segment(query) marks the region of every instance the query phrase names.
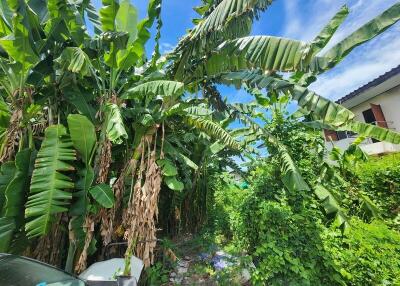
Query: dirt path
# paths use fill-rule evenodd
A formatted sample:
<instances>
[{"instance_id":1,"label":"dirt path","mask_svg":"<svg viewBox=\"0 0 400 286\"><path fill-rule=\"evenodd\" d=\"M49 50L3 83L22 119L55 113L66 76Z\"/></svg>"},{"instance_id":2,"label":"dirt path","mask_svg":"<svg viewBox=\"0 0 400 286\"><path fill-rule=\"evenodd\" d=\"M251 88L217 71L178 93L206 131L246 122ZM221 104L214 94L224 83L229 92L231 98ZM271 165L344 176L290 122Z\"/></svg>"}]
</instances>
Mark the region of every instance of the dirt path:
<instances>
[{"instance_id":1,"label":"dirt path","mask_svg":"<svg viewBox=\"0 0 400 286\"><path fill-rule=\"evenodd\" d=\"M194 285L213 286L217 284L211 276L207 271L202 271L201 267L201 263L199 262L197 257L190 256L186 256L178 262L177 266L175 271L170 274L170 285L181 285L188 286Z\"/></svg>"},{"instance_id":2,"label":"dirt path","mask_svg":"<svg viewBox=\"0 0 400 286\"><path fill-rule=\"evenodd\" d=\"M176 262L176 267L170 274L168 286L177 285L181 285L185 286L198 285L210 286L219 285L226 285L235 286L248 285L249 275L240 262L241 258L222 251L221 247L210 241L205 240L202 238L194 238L189 235L180 239L177 254L178 258Z\"/></svg>"}]
</instances>

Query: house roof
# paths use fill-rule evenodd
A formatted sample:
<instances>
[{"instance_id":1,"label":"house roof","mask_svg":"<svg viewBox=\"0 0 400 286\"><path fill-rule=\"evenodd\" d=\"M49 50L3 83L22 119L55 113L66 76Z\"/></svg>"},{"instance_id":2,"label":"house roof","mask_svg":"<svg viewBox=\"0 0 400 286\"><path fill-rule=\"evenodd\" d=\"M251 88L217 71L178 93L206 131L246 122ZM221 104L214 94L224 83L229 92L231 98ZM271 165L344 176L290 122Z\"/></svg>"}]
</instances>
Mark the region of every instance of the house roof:
<instances>
[{"instance_id":1,"label":"house roof","mask_svg":"<svg viewBox=\"0 0 400 286\"><path fill-rule=\"evenodd\" d=\"M397 75L400 75L400 65L382 75L361 87L355 90L343 97L337 100L336 103L341 104L349 100L354 98L368 90L381 84L388 80Z\"/></svg>"}]
</instances>

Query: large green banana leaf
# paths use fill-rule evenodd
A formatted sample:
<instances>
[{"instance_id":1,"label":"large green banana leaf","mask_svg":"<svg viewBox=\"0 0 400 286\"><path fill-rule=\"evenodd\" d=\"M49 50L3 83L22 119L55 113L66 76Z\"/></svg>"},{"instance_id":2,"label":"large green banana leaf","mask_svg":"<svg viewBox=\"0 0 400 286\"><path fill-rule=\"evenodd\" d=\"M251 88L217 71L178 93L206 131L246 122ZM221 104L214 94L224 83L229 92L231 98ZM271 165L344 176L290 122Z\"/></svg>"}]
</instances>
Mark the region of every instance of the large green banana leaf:
<instances>
[{"instance_id":1,"label":"large green banana leaf","mask_svg":"<svg viewBox=\"0 0 400 286\"><path fill-rule=\"evenodd\" d=\"M348 15L349 11L348 6L344 5L321 31L315 38L311 43L310 47L311 51L311 55L313 56L315 55L325 47L331 39L332 37L339 27L344 21Z\"/></svg>"},{"instance_id":2,"label":"large green banana leaf","mask_svg":"<svg viewBox=\"0 0 400 286\"><path fill-rule=\"evenodd\" d=\"M73 194L73 203L69 210L70 215L75 216L85 216L87 209L89 205L88 196L88 192L94 180L94 169L90 166L86 166L84 167L78 168L78 174L79 178L77 181L75 186L77 190Z\"/></svg>"},{"instance_id":3,"label":"large green banana leaf","mask_svg":"<svg viewBox=\"0 0 400 286\"><path fill-rule=\"evenodd\" d=\"M23 216L25 200L29 182L29 173L31 157L31 149L26 149L17 153L15 161L14 171L14 175L8 184L5 190L5 201L1 215L0 224L0 229L4 230L0 234L0 252L6 252L8 251L15 232L24 224L24 218ZM10 164L8 172L12 172Z\"/></svg>"},{"instance_id":4,"label":"large green banana leaf","mask_svg":"<svg viewBox=\"0 0 400 286\"><path fill-rule=\"evenodd\" d=\"M97 35L101 34L102 30L101 26L101 22L98 14L95 7L93 5L89 0L85 9L87 17L94 27L94 31L96 35Z\"/></svg>"},{"instance_id":5,"label":"large green banana leaf","mask_svg":"<svg viewBox=\"0 0 400 286\"><path fill-rule=\"evenodd\" d=\"M33 45L32 35L30 33L30 28L23 25L24 18L29 16L17 13L14 13L12 22L13 30L12 34L9 34L1 38L0 39L0 45L9 56L14 60L22 65L23 72L26 72L29 68L33 66L39 62L39 58L38 53ZM19 5L25 6L25 9L20 10L22 11L26 10L26 4L19 4L16 8L20 7Z\"/></svg>"},{"instance_id":6,"label":"large green banana leaf","mask_svg":"<svg viewBox=\"0 0 400 286\"><path fill-rule=\"evenodd\" d=\"M278 147L278 153L280 158L281 166L282 177L282 181L288 190L292 192L301 192L305 191L306 192L310 190L309 186L304 180L300 172L295 164L286 148L282 144L276 143Z\"/></svg>"},{"instance_id":7,"label":"large green banana leaf","mask_svg":"<svg viewBox=\"0 0 400 286\"><path fill-rule=\"evenodd\" d=\"M112 189L109 185L105 184L99 184L90 189L89 192L94 199L103 207L106 208L110 208L114 205L115 201L114 195Z\"/></svg>"},{"instance_id":8,"label":"large green banana leaf","mask_svg":"<svg viewBox=\"0 0 400 286\"><path fill-rule=\"evenodd\" d=\"M362 136L371 138L396 144L400 144L400 133L387 129L373 125L355 121L353 113L341 105L327 99L304 87L297 85L286 80L260 74L256 72L238 72L224 75L223 79L225 83L232 83L236 84L240 82L244 83L251 87L263 88L287 92L296 100L301 108L300 111L310 113L319 120L322 125L330 126L332 130L347 130L355 132Z\"/></svg>"},{"instance_id":9,"label":"large green banana leaf","mask_svg":"<svg viewBox=\"0 0 400 286\"><path fill-rule=\"evenodd\" d=\"M134 45L136 48L136 54L141 58L144 56L145 52L145 45L150 38L150 34L149 30L153 25L155 19L160 17L161 11L161 0L149 0L147 10L148 15L146 18L139 22L137 26L138 30L137 38L134 43Z\"/></svg>"},{"instance_id":10,"label":"large green banana leaf","mask_svg":"<svg viewBox=\"0 0 400 286\"><path fill-rule=\"evenodd\" d=\"M7 217L1 217L0 220L0 251L1 253L5 253L9 252L10 245L13 237L14 232L16 228L15 220L13 218Z\"/></svg>"},{"instance_id":11,"label":"large green banana leaf","mask_svg":"<svg viewBox=\"0 0 400 286\"><path fill-rule=\"evenodd\" d=\"M85 165L89 165L97 140L96 136L95 127L92 123L86 116L77 114L70 114L67 119L70 133L71 139L73 143L74 147L79 153L81 155Z\"/></svg>"},{"instance_id":12,"label":"large green banana leaf","mask_svg":"<svg viewBox=\"0 0 400 286\"><path fill-rule=\"evenodd\" d=\"M310 45L304 42L300 41L283 38L267 36L249 36L224 42L213 54L210 58L203 62L203 64L199 64L194 72L194 77L199 77L204 75L213 76L223 73L236 71L260 69L264 71L278 71L287 72L301 70L304 66L308 66L310 50Z\"/></svg>"},{"instance_id":13,"label":"large green banana leaf","mask_svg":"<svg viewBox=\"0 0 400 286\"><path fill-rule=\"evenodd\" d=\"M378 140L383 141L389 142L395 144L400 144L400 133L396 132L392 130L374 125L356 121L350 121L343 124L339 126L333 126L323 122L319 120L316 120L311 122L305 122L305 124L313 128L324 129L339 131L351 131L358 134L359 136L366 137L370 137ZM299 110L304 114L308 114L308 112L303 112L305 111Z\"/></svg>"},{"instance_id":14,"label":"large green banana leaf","mask_svg":"<svg viewBox=\"0 0 400 286\"><path fill-rule=\"evenodd\" d=\"M223 0L203 19L199 20L197 24L192 31L179 42L177 47L174 52L175 58L174 68L175 72L175 78L181 80L189 75L197 64L197 59L201 58L206 52L213 49L226 40L231 40L239 37L243 37L249 35L252 26L253 18L266 9L272 2L272 0ZM210 5L205 5L204 8L208 9Z\"/></svg>"},{"instance_id":15,"label":"large green banana leaf","mask_svg":"<svg viewBox=\"0 0 400 286\"><path fill-rule=\"evenodd\" d=\"M188 123L189 124L204 132L208 135L219 140L220 142L233 149L237 150L241 150L242 148L241 146L227 131L214 121L202 118L190 116L189 115L186 119Z\"/></svg>"},{"instance_id":16,"label":"large green banana leaf","mask_svg":"<svg viewBox=\"0 0 400 286\"><path fill-rule=\"evenodd\" d=\"M46 22L45 31L48 37L53 36L57 38L61 41L67 37L73 40L78 46L81 45L88 36L85 25L84 20L84 13L79 10L77 4L71 1L59 0L47 0L47 6L50 17L50 19Z\"/></svg>"},{"instance_id":17,"label":"large green banana leaf","mask_svg":"<svg viewBox=\"0 0 400 286\"><path fill-rule=\"evenodd\" d=\"M347 12L344 7L312 43L308 44L304 42L282 38L266 36L251 36L225 41L214 53L210 58L202 61L194 71L194 77L200 77L204 75L212 76L227 72L254 69L260 69L266 72L275 71L287 72L298 71L320 73L333 67L357 46L373 38L381 33L400 19L400 4L396 4L382 14L365 25L336 45L321 56L314 57L315 53L321 50L328 42L339 25L343 20Z\"/></svg>"},{"instance_id":18,"label":"large green banana leaf","mask_svg":"<svg viewBox=\"0 0 400 286\"><path fill-rule=\"evenodd\" d=\"M137 21L138 15L137 9L133 6L129 0L122 0L119 6L118 12L117 12L115 21L116 31L119 31L128 33L129 37L128 43L130 43L136 40L138 31L137 26Z\"/></svg>"},{"instance_id":19,"label":"large green banana leaf","mask_svg":"<svg viewBox=\"0 0 400 286\"><path fill-rule=\"evenodd\" d=\"M354 132L364 137L370 137L375 139L392 143L396 144L400 144L400 133L393 131L389 129L380 127L375 125L364 123L362 122L352 121L340 127L341 130L346 129Z\"/></svg>"},{"instance_id":20,"label":"large green banana leaf","mask_svg":"<svg viewBox=\"0 0 400 286\"><path fill-rule=\"evenodd\" d=\"M2 164L0 172L0 215L2 215L2 211L5 200L5 192L10 182L13 178L15 174L16 169L15 168L15 164L12 160L11 162L7 162L3 164Z\"/></svg>"},{"instance_id":21,"label":"large green banana leaf","mask_svg":"<svg viewBox=\"0 0 400 286\"><path fill-rule=\"evenodd\" d=\"M10 8L10 7L6 0L2 0L1 2L0 0L0 15L5 24L10 28L11 26L13 12L12 11Z\"/></svg>"},{"instance_id":22,"label":"large green banana leaf","mask_svg":"<svg viewBox=\"0 0 400 286\"><path fill-rule=\"evenodd\" d=\"M344 39L335 45L320 57L315 57L310 65L311 70L316 71L320 73L335 66L356 47L372 39L383 32L391 26L400 20L400 3L396 3L391 7L378 16L361 27Z\"/></svg>"},{"instance_id":23,"label":"large green banana leaf","mask_svg":"<svg viewBox=\"0 0 400 286\"><path fill-rule=\"evenodd\" d=\"M127 91L123 98L128 99L141 98L148 97L152 98L157 95L173 97L177 97L183 94L184 90L184 84L180 82L164 80L159 80L155 81L152 81L144 83L132 88Z\"/></svg>"},{"instance_id":24,"label":"large green banana leaf","mask_svg":"<svg viewBox=\"0 0 400 286\"><path fill-rule=\"evenodd\" d=\"M297 101L299 106L305 110L311 112L323 120L323 122L328 123L334 126L339 126L353 119L355 115L350 111L344 107L321 96L305 88L283 79L278 78L271 76L260 74L256 72L239 72L235 73L229 73L223 76L223 80L228 84L229 82L236 84L241 82L250 87L255 87L261 89L273 90L285 92L289 92L293 98L293 99Z\"/></svg>"},{"instance_id":25,"label":"large green banana leaf","mask_svg":"<svg viewBox=\"0 0 400 286\"><path fill-rule=\"evenodd\" d=\"M117 0L102 0L102 2L103 6L99 9L100 20L102 27L103 32L112 31L116 31L116 25L115 21L117 13L118 13L119 5Z\"/></svg>"},{"instance_id":26,"label":"large green banana leaf","mask_svg":"<svg viewBox=\"0 0 400 286\"><path fill-rule=\"evenodd\" d=\"M93 101L94 97L90 92L90 91L79 88L75 86L71 87L69 86L64 88L63 89L63 95L67 102L74 106L80 113L86 116L91 119L92 122L96 121L95 120L96 110L92 104L89 102Z\"/></svg>"},{"instance_id":27,"label":"large green banana leaf","mask_svg":"<svg viewBox=\"0 0 400 286\"><path fill-rule=\"evenodd\" d=\"M26 191L26 186L28 182L30 161L31 152L28 148L17 153L15 162L16 172L14 177L6 188L5 193L6 201L3 209L4 211L4 215L8 217L16 217L21 215L25 201Z\"/></svg>"},{"instance_id":28,"label":"large green banana leaf","mask_svg":"<svg viewBox=\"0 0 400 286\"><path fill-rule=\"evenodd\" d=\"M72 180L61 172L73 171L74 167L69 162L74 161L76 157L72 142L68 135L65 127L61 125L54 125L48 127L45 132L45 136L35 162L35 167L32 176L29 196L25 211L25 216L28 221L25 227L28 237L34 237L47 234L55 217L59 213L68 211L69 206L72 195L67 189L74 189L74 184Z\"/></svg>"},{"instance_id":29,"label":"large green banana leaf","mask_svg":"<svg viewBox=\"0 0 400 286\"><path fill-rule=\"evenodd\" d=\"M200 37L204 37L210 33L215 33L216 31L223 30L230 22L239 17L251 12L251 13L266 9L272 2L272 0L222 0L219 4L208 16L197 25L189 35L191 40ZM238 33L242 27L236 25L236 33L230 36L235 36L242 35L242 33ZM248 34L251 31L247 31Z\"/></svg>"},{"instance_id":30,"label":"large green banana leaf","mask_svg":"<svg viewBox=\"0 0 400 286\"><path fill-rule=\"evenodd\" d=\"M317 184L314 189L314 192L317 197L324 208L325 211L327 215L335 215L335 225L342 228L342 229L346 229L349 225L348 219L346 215L335 198L327 188L320 184Z\"/></svg>"}]
</instances>

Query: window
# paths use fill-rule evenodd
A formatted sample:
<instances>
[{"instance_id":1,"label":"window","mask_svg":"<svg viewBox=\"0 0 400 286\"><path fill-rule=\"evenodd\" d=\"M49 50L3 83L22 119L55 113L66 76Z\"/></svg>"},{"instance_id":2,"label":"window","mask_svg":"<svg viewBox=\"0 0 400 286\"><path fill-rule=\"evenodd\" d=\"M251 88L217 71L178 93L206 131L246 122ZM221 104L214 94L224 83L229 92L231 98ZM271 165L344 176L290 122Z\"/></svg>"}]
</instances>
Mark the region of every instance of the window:
<instances>
[{"instance_id":1,"label":"window","mask_svg":"<svg viewBox=\"0 0 400 286\"><path fill-rule=\"evenodd\" d=\"M363 115L365 122L371 124L376 125L377 123L377 121L375 117L374 113L372 109L368 109L368 110L363 111ZM379 142L378 140L371 138L373 143L375 143Z\"/></svg>"},{"instance_id":2,"label":"window","mask_svg":"<svg viewBox=\"0 0 400 286\"><path fill-rule=\"evenodd\" d=\"M376 124L376 120L373 112L372 109L368 109L368 110L363 111L363 116L366 123L372 124Z\"/></svg>"},{"instance_id":3,"label":"window","mask_svg":"<svg viewBox=\"0 0 400 286\"><path fill-rule=\"evenodd\" d=\"M340 140L348 138L346 131L339 131L337 132L338 140Z\"/></svg>"}]
</instances>

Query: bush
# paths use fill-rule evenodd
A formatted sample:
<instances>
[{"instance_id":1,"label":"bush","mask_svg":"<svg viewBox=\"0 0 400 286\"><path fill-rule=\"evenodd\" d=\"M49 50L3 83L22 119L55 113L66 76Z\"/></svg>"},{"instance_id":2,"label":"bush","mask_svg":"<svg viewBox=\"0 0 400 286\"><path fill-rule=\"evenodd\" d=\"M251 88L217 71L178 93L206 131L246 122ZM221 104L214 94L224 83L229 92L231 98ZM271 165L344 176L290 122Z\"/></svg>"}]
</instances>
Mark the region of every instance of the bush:
<instances>
[{"instance_id":1,"label":"bush","mask_svg":"<svg viewBox=\"0 0 400 286\"><path fill-rule=\"evenodd\" d=\"M209 225L216 236L221 236L226 240L231 240L235 232L232 228L237 225L236 221L239 219L240 213L238 207L243 200L248 195L249 191L245 189L240 188L232 176L228 173L223 173L213 177L211 186L214 196L213 195L212 205L208 205Z\"/></svg>"},{"instance_id":2,"label":"bush","mask_svg":"<svg viewBox=\"0 0 400 286\"><path fill-rule=\"evenodd\" d=\"M394 219L399 215L400 211L400 153L398 154L392 154L377 158L372 158L367 162L359 165L356 172L359 182L360 187L378 205L382 211L384 218Z\"/></svg>"},{"instance_id":3,"label":"bush","mask_svg":"<svg viewBox=\"0 0 400 286\"><path fill-rule=\"evenodd\" d=\"M341 276L336 269L329 252L325 251L320 235L324 228L319 221L315 219L312 211L299 214L294 213L291 208L286 205L276 202L264 201L259 203L257 207L252 208L253 214L245 217L247 228L246 236L249 240L249 244L255 246L252 255L255 261L256 267L252 274L252 280L255 285L340 285L341 281Z\"/></svg>"},{"instance_id":4,"label":"bush","mask_svg":"<svg viewBox=\"0 0 400 286\"><path fill-rule=\"evenodd\" d=\"M324 239L325 243L325 248L330 252L348 285L400 285L400 233L390 230L382 221L374 221L369 224L358 219L354 218L351 221L351 227L348 233L342 239L340 232L329 231Z\"/></svg>"}]
</instances>

